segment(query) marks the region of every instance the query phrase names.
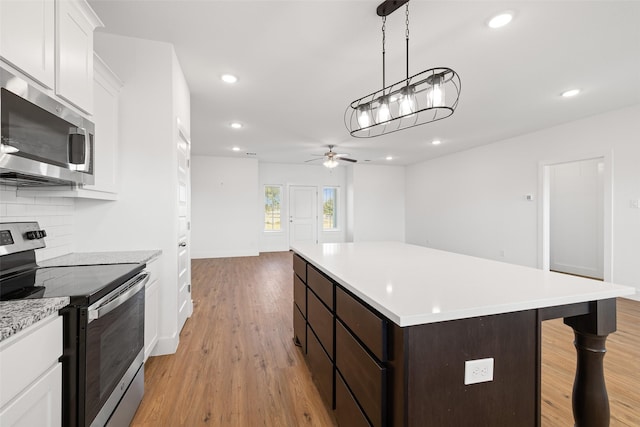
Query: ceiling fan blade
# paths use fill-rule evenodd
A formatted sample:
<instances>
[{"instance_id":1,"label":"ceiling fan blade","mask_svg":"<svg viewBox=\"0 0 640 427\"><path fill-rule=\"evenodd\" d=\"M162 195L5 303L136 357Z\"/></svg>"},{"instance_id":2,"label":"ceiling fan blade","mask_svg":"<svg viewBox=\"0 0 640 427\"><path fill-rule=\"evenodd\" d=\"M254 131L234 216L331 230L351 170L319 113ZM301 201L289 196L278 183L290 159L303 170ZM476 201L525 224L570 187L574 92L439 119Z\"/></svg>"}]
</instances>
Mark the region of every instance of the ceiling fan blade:
<instances>
[{"instance_id":1,"label":"ceiling fan blade","mask_svg":"<svg viewBox=\"0 0 640 427\"><path fill-rule=\"evenodd\" d=\"M305 163L310 162L316 161L318 160L322 160L322 158L318 158L314 159L306 160Z\"/></svg>"},{"instance_id":2,"label":"ceiling fan blade","mask_svg":"<svg viewBox=\"0 0 640 427\"><path fill-rule=\"evenodd\" d=\"M357 162L357 160L349 158L344 157L340 157L339 160L341 161L345 161L355 163Z\"/></svg>"},{"instance_id":3,"label":"ceiling fan blade","mask_svg":"<svg viewBox=\"0 0 640 427\"><path fill-rule=\"evenodd\" d=\"M351 155L348 153L337 153L333 155L336 157L340 157L340 158Z\"/></svg>"}]
</instances>

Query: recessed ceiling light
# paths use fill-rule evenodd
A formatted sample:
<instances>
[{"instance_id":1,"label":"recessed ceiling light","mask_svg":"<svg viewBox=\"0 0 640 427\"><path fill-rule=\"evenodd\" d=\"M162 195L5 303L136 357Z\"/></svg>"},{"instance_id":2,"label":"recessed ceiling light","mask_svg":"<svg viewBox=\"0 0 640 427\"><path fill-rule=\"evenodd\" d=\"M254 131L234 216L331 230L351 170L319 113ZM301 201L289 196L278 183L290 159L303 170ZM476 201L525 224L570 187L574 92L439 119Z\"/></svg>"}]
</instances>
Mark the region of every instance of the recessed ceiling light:
<instances>
[{"instance_id":1,"label":"recessed ceiling light","mask_svg":"<svg viewBox=\"0 0 640 427\"><path fill-rule=\"evenodd\" d=\"M440 145L441 143L441 141L439 140L433 140L432 143L432 145Z\"/></svg>"},{"instance_id":2,"label":"recessed ceiling light","mask_svg":"<svg viewBox=\"0 0 640 427\"><path fill-rule=\"evenodd\" d=\"M221 76L222 81L223 81L227 83L234 83L238 80L236 76L229 74L225 74Z\"/></svg>"},{"instance_id":3,"label":"recessed ceiling light","mask_svg":"<svg viewBox=\"0 0 640 427\"><path fill-rule=\"evenodd\" d=\"M393 157L392 156L388 156L387 155L386 160L393 160Z\"/></svg>"},{"instance_id":4,"label":"recessed ceiling light","mask_svg":"<svg viewBox=\"0 0 640 427\"><path fill-rule=\"evenodd\" d=\"M580 93L580 90L578 89L570 89L572 90L568 90L562 93L561 96L566 98L575 96Z\"/></svg>"},{"instance_id":5,"label":"recessed ceiling light","mask_svg":"<svg viewBox=\"0 0 640 427\"><path fill-rule=\"evenodd\" d=\"M238 147L233 147L232 150L236 152L240 151L240 148Z\"/></svg>"},{"instance_id":6,"label":"recessed ceiling light","mask_svg":"<svg viewBox=\"0 0 640 427\"><path fill-rule=\"evenodd\" d=\"M243 127L243 124L239 122L233 122L229 125L234 129L239 129Z\"/></svg>"},{"instance_id":7,"label":"recessed ceiling light","mask_svg":"<svg viewBox=\"0 0 640 427\"><path fill-rule=\"evenodd\" d=\"M491 28L496 29L505 26L511 22L513 18L513 14L510 12L505 12L495 16L489 20L488 25Z\"/></svg>"}]
</instances>

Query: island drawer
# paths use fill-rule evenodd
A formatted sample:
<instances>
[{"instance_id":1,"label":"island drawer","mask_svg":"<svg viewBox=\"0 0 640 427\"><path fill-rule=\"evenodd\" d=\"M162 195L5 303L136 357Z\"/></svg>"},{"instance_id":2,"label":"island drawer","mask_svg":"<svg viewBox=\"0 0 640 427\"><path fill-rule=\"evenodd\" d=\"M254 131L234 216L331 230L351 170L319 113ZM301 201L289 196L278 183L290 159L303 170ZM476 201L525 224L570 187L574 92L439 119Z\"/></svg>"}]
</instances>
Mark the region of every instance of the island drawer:
<instances>
[{"instance_id":1,"label":"island drawer","mask_svg":"<svg viewBox=\"0 0 640 427\"><path fill-rule=\"evenodd\" d=\"M380 361L387 362L387 320L379 316L338 286L336 288L336 314L342 321L353 333Z\"/></svg>"},{"instance_id":2,"label":"island drawer","mask_svg":"<svg viewBox=\"0 0 640 427\"><path fill-rule=\"evenodd\" d=\"M386 397L387 391L386 386L387 368L380 365L358 342L346 329L341 321L336 321L336 368L342 376L373 426L377 427L386 426L386 412L387 406Z\"/></svg>"},{"instance_id":3,"label":"island drawer","mask_svg":"<svg viewBox=\"0 0 640 427\"><path fill-rule=\"evenodd\" d=\"M307 284L329 308L332 312L334 308L333 301L335 284L310 264L307 273Z\"/></svg>"},{"instance_id":4,"label":"island drawer","mask_svg":"<svg viewBox=\"0 0 640 427\"><path fill-rule=\"evenodd\" d=\"M307 305L306 300L306 292L307 294L306 286L298 276L295 274L293 275L294 287L294 302L298 307L304 317L306 318Z\"/></svg>"},{"instance_id":5,"label":"island drawer","mask_svg":"<svg viewBox=\"0 0 640 427\"><path fill-rule=\"evenodd\" d=\"M299 344L304 354L306 354L307 347L306 344L306 323L305 319L300 311L294 303L293 310L294 336L295 342Z\"/></svg>"},{"instance_id":6,"label":"island drawer","mask_svg":"<svg viewBox=\"0 0 640 427\"><path fill-rule=\"evenodd\" d=\"M370 427L371 425L345 384L339 372L336 372L336 420L340 426L357 427Z\"/></svg>"},{"instance_id":7,"label":"island drawer","mask_svg":"<svg viewBox=\"0 0 640 427\"><path fill-rule=\"evenodd\" d=\"M307 360L313 379L322 398L332 410L334 407L333 397L334 387L334 374L333 363L325 352L313 331L309 328L307 332Z\"/></svg>"},{"instance_id":8,"label":"island drawer","mask_svg":"<svg viewBox=\"0 0 640 427\"><path fill-rule=\"evenodd\" d=\"M322 345L333 361L334 348L333 341L333 314L327 309L313 292L308 292L308 300L307 321L316 334Z\"/></svg>"},{"instance_id":9,"label":"island drawer","mask_svg":"<svg viewBox=\"0 0 640 427\"><path fill-rule=\"evenodd\" d=\"M296 275L298 275L305 284L307 281L307 262L302 258L298 255L294 253L293 256L293 269Z\"/></svg>"}]
</instances>

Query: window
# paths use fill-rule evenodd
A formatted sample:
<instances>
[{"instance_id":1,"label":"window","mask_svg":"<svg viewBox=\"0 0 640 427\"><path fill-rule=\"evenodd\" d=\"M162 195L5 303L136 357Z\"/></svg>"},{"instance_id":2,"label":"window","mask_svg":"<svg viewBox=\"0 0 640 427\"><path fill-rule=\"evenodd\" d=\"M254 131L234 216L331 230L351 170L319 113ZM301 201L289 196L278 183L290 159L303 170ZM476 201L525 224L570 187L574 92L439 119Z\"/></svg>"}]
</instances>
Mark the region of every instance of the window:
<instances>
[{"instance_id":1,"label":"window","mask_svg":"<svg viewBox=\"0 0 640 427\"><path fill-rule=\"evenodd\" d=\"M265 186L265 207L264 214L265 212L264 231L281 231L281 198L282 190L281 186Z\"/></svg>"},{"instance_id":2,"label":"window","mask_svg":"<svg viewBox=\"0 0 640 427\"><path fill-rule=\"evenodd\" d=\"M338 228L337 204L338 196L338 187L324 187L323 192L323 230L334 230Z\"/></svg>"}]
</instances>

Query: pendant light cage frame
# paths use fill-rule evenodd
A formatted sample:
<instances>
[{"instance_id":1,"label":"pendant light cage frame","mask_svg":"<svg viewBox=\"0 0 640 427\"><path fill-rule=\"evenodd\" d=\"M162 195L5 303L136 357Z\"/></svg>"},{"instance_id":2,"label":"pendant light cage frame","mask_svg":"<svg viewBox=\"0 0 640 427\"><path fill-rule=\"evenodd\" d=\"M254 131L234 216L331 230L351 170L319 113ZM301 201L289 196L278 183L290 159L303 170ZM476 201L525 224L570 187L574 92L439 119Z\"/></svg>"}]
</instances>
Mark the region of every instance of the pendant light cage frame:
<instances>
[{"instance_id":1,"label":"pendant light cage frame","mask_svg":"<svg viewBox=\"0 0 640 427\"><path fill-rule=\"evenodd\" d=\"M367 138L395 132L400 130L441 120L450 116L454 113L459 101L461 88L461 81L459 76L454 70L444 67L439 67L426 70L363 97L355 100L350 104L345 112L345 124L351 135L358 138ZM408 91L413 92L415 105L413 111L402 114L401 105ZM388 100L388 120L379 120L381 109L385 100Z\"/></svg>"},{"instance_id":2,"label":"pendant light cage frame","mask_svg":"<svg viewBox=\"0 0 640 427\"><path fill-rule=\"evenodd\" d=\"M383 88L352 102L347 108L344 115L345 125L353 137L364 138L374 137L433 122L449 117L454 113L459 101L461 89L461 81L459 75L450 68L445 67L431 68L409 77L409 0L386 0L377 7L377 14L382 17L382 66ZM385 87L385 37L386 17L405 3L406 5L406 71L407 78Z\"/></svg>"}]
</instances>

